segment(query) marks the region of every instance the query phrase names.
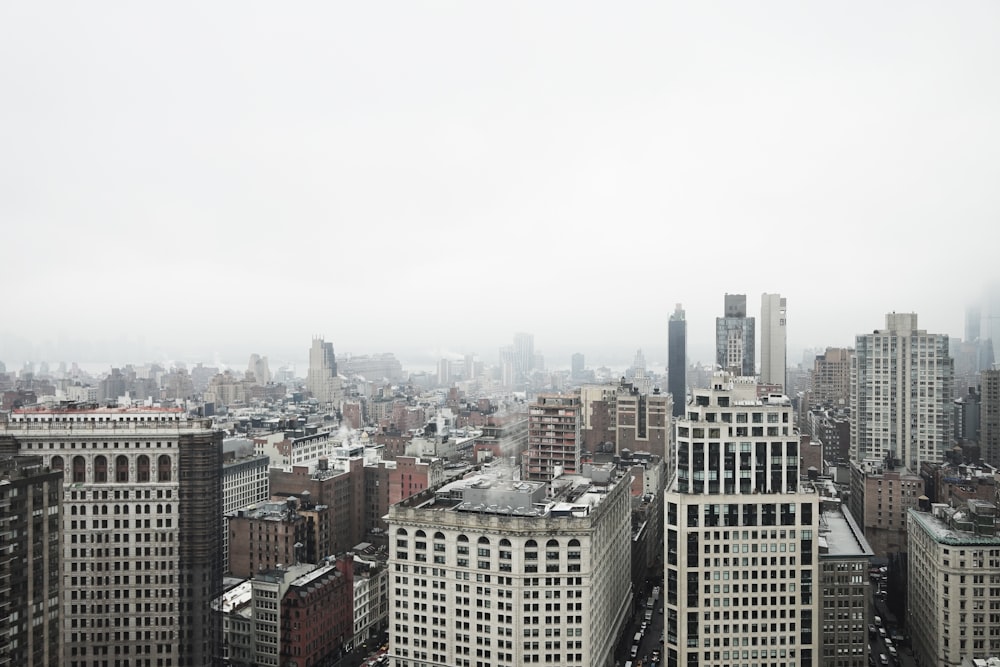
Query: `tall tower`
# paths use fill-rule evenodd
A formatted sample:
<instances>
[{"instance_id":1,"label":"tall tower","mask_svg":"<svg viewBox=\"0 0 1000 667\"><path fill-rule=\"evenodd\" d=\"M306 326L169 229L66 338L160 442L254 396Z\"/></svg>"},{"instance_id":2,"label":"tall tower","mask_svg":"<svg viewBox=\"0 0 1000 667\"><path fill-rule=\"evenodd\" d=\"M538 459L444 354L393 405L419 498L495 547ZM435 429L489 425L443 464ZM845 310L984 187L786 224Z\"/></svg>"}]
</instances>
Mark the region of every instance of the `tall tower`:
<instances>
[{"instance_id":1,"label":"tall tower","mask_svg":"<svg viewBox=\"0 0 1000 667\"><path fill-rule=\"evenodd\" d=\"M664 664L741 665L744 650L750 660L752 651L781 650L797 665L818 665L821 634L819 575L819 496L800 482L799 434L794 427L794 411L787 397L757 398L755 379L714 373L708 389L695 389L685 415L676 421L677 460L673 479L665 494L665 533Z\"/></svg>"},{"instance_id":2,"label":"tall tower","mask_svg":"<svg viewBox=\"0 0 1000 667\"><path fill-rule=\"evenodd\" d=\"M686 344L686 327L685 312L682 308L682 304L678 303L670 317L668 325L668 390L673 400L673 416L678 417L684 414L686 399L686 375L687 367Z\"/></svg>"},{"instance_id":3,"label":"tall tower","mask_svg":"<svg viewBox=\"0 0 1000 667\"><path fill-rule=\"evenodd\" d=\"M535 356L533 340L533 335L529 333L515 333L513 342L515 374L518 376L518 381L522 382L526 382L529 378L534 367Z\"/></svg>"},{"instance_id":4,"label":"tall tower","mask_svg":"<svg viewBox=\"0 0 1000 667\"><path fill-rule=\"evenodd\" d=\"M716 318L716 362L720 369L741 376L752 376L756 375L755 352L755 319L746 315L746 296L738 294L725 294L725 317Z\"/></svg>"},{"instance_id":5,"label":"tall tower","mask_svg":"<svg viewBox=\"0 0 1000 667\"><path fill-rule=\"evenodd\" d=\"M335 358L333 344L326 342L321 338L314 338L310 349L309 360L309 366L306 384L308 389L320 404L334 404L334 408L339 407L341 384L337 371L337 366Z\"/></svg>"},{"instance_id":6,"label":"tall tower","mask_svg":"<svg viewBox=\"0 0 1000 667\"><path fill-rule=\"evenodd\" d=\"M949 353L949 337L942 334L930 334L917 328L917 313L891 313L886 315L886 328L856 337L856 348L851 370L851 458L858 462L868 459L884 460L887 455L899 460L913 473L919 472L921 461L938 462L951 443L952 433L954 366Z\"/></svg>"},{"instance_id":7,"label":"tall tower","mask_svg":"<svg viewBox=\"0 0 1000 667\"><path fill-rule=\"evenodd\" d=\"M12 411L8 422L0 425L0 443L20 453L38 454L49 469L63 472L62 555L61 598L64 666L103 667L117 660L132 665L210 665L221 653L221 619L214 614L210 602L222 592L222 431L214 430L210 419L189 419L181 408L29 408Z\"/></svg>"},{"instance_id":8,"label":"tall tower","mask_svg":"<svg viewBox=\"0 0 1000 667\"><path fill-rule=\"evenodd\" d=\"M770 294L764 293L761 299L761 376L760 380L762 384L781 386L783 391L786 385L787 347L786 318L786 299L777 294Z\"/></svg>"}]
</instances>

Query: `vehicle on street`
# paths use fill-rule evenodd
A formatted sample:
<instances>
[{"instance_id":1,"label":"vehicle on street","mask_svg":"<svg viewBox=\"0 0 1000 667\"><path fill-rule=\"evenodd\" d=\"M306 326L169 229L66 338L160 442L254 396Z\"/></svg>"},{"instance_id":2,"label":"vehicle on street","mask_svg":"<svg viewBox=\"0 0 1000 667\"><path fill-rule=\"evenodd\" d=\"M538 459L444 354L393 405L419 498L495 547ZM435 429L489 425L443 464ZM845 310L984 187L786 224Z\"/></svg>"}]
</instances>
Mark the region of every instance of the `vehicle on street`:
<instances>
[{"instance_id":1,"label":"vehicle on street","mask_svg":"<svg viewBox=\"0 0 1000 667\"><path fill-rule=\"evenodd\" d=\"M883 666L883 667L887 667L889 665L889 661L887 656L884 653L879 655L879 664Z\"/></svg>"},{"instance_id":2,"label":"vehicle on street","mask_svg":"<svg viewBox=\"0 0 1000 667\"><path fill-rule=\"evenodd\" d=\"M868 627L869 635L873 637L877 634L877 630L875 625L873 624L869 624Z\"/></svg>"},{"instance_id":3,"label":"vehicle on street","mask_svg":"<svg viewBox=\"0 0 1000 667\"><path fill-rule=\"evenodd\" d=\"M633 644L630 651L630 655L631 659L636 657L638 653L639 647L637 644Z\"/></svg>"}]
</instances>

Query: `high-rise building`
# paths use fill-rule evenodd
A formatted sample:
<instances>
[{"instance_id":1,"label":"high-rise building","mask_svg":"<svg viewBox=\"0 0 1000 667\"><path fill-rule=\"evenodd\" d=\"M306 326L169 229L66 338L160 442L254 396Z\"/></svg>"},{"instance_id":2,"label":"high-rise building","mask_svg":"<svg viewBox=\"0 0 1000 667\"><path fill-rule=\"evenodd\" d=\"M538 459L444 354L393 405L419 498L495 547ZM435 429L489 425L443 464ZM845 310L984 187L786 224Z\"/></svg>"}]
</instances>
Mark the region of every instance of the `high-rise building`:
<instances>
[{"instance_id":1,"label":"high-rise building","mask_svg":"<svg viewBox=\"0 0 1000 667\"><path fill-rule=\"evenodd\" d=\"M0 543L3 547L3 556L0 560L0 666L55 667L65 664L60 651L62 631L60 627L61 549L63 473L44 467L41 456L0 456Z\"/></svg>"},{"instance_id":2,"label":"high-rise building","mask_svg":"<svg viewBox=\"0 0 1000 667\"><path fill-rule=\"evenodd\" d=\"M786 373L787 361L787 299L777 294L764 293L761 300L761 367L760 380L762 384L781 387L784 392L787 381Z\"/></svg>"},{"instance_id":3,"label":"high-rise building","mask_svg":"<svg viewBox=\"0 0 1000 667\"><path fill-rule=\"evenodd\" d=\"M931 334L917 328L917 315L913 313L888 313L885 329L857 336L851 376L851 455L854 460L897 458L911 471L918 472L922 461L938 462L952 442L953 361L949 354L949 337L943 334Z\"/></svg>"},{"instance_id":4,"label":"high-rise building","mask_svg":"<svg viewBox=\"0 0 1000 667\"><path fill-rule=\"evenodd\" d=\"M533 335L529 333L515 333L513 342L515 371L520 382L526 382L535 366L535 355Z\"/></svg>"},{"instance_id":5,"label":"high-rise building","mask_svg":"<svg viewBox=\"0 0 1000 667\"><path fill-rule=\"evenodd\" d=\"M741 376L752 376L756 375L755 364L755 319L746 315L746 296L739 294L725 294L725 317L716 318L716 363L719 369Z\"/></svg>"},{"instance_id":6,"label":"high-rise building","mask_svg":"<svg viewBox=\"0 0 1000 667\"><path fill-rule=\"evenodd\" d=\"M850 400L851 359L854 351L848 348L832 348L828 347L823 355L819 355L815 357L812 375L812 386L810 403L815 406L847 407Z\"/></svg>"},{"instance_id":7,"label":"high-rise building","mask_svg":"<svg viewBox=\"0 0 1000 667\"><path fill-rule=\"evenodd\" d=\"M250 355L248 366L248 373L253 375L257 384L267 384L271 382L272 378L268 363L268 358L255 353Z\"/></svg>"},{"instance_id":8,"label":"high-rise building","mask_svg":"<svg viewBox=\"0 0 1000 667\"><path fill-rule=\"evenodd\" d=\"M524 478L530 480L547 481L562 473L574 473L580 470L581 403L579 395L541 394L529 408L528 448L522 455Z\"/></svg>"},{"instance_id":9,"label":"high-rise building","mask_svg":"<svg viewBox=\"0 0 1000 667\"><path fill-rule=\"evenodd\" d=\"M686 336L687 331L685 313L679 302L670 317L668 325L668 389L673 401L672 414L676 417L683 416L686 402L687 381L686 377L687 369Z\"/></svg>"},{"instance_id":10,"label":"high-rise building","mask_svg":"<svg viewBox=\"0 0 1000 667\"><path fill-rule=\"evenodd\" d=\"M342 395L342 383L338 374L333 345L320 338L314 338L310 349L309 360L309 365L306 382L308 391L316 398L321 405L333 404L333 408L338 408Z\"/></svg>"},{"instance_id":11,"label":"high-rise building","mask_svg":"<svg viewBox=\"0 0 1000 667\"><path fill-rule=\"evenodd\" d=\"M720 665L754 664L817 665L821 636L819 576L819 496L800 482L799 438L790 401L785 396L758 397L754 379L715 372L708 389L695 389L684 418L676 420L677 463L674 477L665 495L665 665Z\"/></svg>"},{"instance_id":12,"label":"high-rise building","mask_svg":"<svg viewBox=\"0 0 1000 667\"><path fill-rule=\"evenodd\" d=\"M388 516L390 543L390 607L396 615L390 619L390 656L395 664L428 667L516 667L533 664L597 667L614 663L614 648L632 610L629 476L622 476L612 464L596 466L585 464L580 475L565 474L546 482L518 480L500 465L485 466L479 475L442 485L391 507Z\"/></svg>"},{"instance_id":13,"label":"high-rise building","mask_svg":"<svg viewBox=\"0 0 1000 667\"><path fill-rule=\"evenodd\" d=\"M984 370L981 374L980 415L980 422L979 435L982 460L992 466L1000 468L1000 370Z\"/></svg>"},{"instance_id":14,"label":"high-rise building","mask_svg":"<svg viewBox=\"0 0 1000 667\"><path fill-rule=\"evenodd\" d=\"M583 377L585 368L585 356L581 353L574 353L571 358L571 377L574 379L579 379Z\"/></svg>"},{"instance_id":15,"label":"high-rise building","mask_svg":"<svg viewBox=\"0 0 1000 667\"><path fill-rule=\"evenodd\" d=\"M110 408L69 407L15 409L0 431L0 449L39 455L50 469L63 471L63 546L61 596L63 623L63 665L70 667L103 667L116 661L142 667L165 665L210 665L222 628L211 610L211 602L222 591L222 432L214 430L209 419L191 419L179 408Z\"/></svg>"},{"instance_id":16,"label":"high-rise building","mask_svg":"<svg viewBox=\"0 0 1000 667\"><path fill-rule=\"evenodd\" d=\"M917 665L949 665L972 664L971 659L985 659L1000 654L1000 637L995 633L998 626L997 611L1000 607L1000 540L997 534L997 508L993 503L970 499L964 507L952 508L944 504L927 505L908 511L907 627Z\"/></svg>"}]
</instances>

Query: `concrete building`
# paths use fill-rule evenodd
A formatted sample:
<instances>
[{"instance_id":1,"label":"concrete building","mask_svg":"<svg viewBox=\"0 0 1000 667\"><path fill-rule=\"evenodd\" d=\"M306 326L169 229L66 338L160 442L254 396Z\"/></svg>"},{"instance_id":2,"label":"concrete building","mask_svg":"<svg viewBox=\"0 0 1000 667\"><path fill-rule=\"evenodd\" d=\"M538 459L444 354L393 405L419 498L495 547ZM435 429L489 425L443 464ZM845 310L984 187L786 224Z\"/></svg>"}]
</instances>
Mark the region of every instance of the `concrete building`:
<instances>
[{"instance_id":1,"label":"concrete building","mask_svg":"<svg viewBox=\"0 0 1000 667\"><path fill-rule=\"evenodd\" d=\"M0 432L0 453L38 454L50 469L63 471L63 548L61 585L63 660L65 667L99 667L125 660L132 667L211 664L222 631L211 611L211 602L222 591L222 432L213 430L210 419L189 419L180 408L99 408L84 406L14 410Z\"/></svg>"},{"instance_id":2,"label":"concrete building","mask_svg":"<svg viewBox=\"0 0 1000 667\"><path fill-rule=\"evenodd\" d=\"M819 541L820 583L822 594L821 638L822 652L820 664L826 667L868 667L868 626L871 614L871 593L868 573L873 552L862 531L849 512L837 498L823 497L820 518Z\"/></svg>"},{"instance_id":3,"label":"concrete building","mask_svg":"<svg viewBox=\"0 0 1000 667\"><path fill-rule=\"evenodd\" d=\"M967 658L987 658L1000 653L1000 541L996 528L996 506L992 503L974 500L958 508L936 503L908 510L908 612L907 623L917 665L959 666Z\"/></svg>"},{"instance_id":4,"label":"concrete building","mask_svg":"<svg viewBox=\"0 0 1000 667\"><path fill-rule=\"evenodd\" d=\"M851 370L851 359L855 350L848 348L836 348L828 347L824 353L815 357L812 371L810 404L814 406L825 406L845 408L850 402Z\"/></svg>"},{"instance_id":5,"label":"concrete building","mask_svg":"<svg viewBox=\"0 0 1000 667\"><path fill-rule=\"evenodd\" d=\"M982 460L995 468L1000 468L1000 370L984 370L981 374L980 407L980 422L979 435Z\"/></svg>"},{"instance_id":6,"label":"concrete building","mask_svg":"<svg viewBox=\"0 0 1000 667\"><path fill-rule=\"evenodd\" d=\"M353 649L367 642L376 641L388 627L389 611L389 589L388 554L385 549L378 549L368 544L356 545L353 551L354 588L353 593L353 617L354 621L353 636L348 648Z\"/></svg>"},{"instance_id":7,"label":"concrete building","mask_svg":"<svg viewBox=\"0 0 1000 667\"><path fill-rule=\"evenodd\" d=\"M760 383L780 387L780 392L785 393L787 381L786 371L787 365L787 299L777 294L764 293L761 300L761 362Z\"/></svg>"},{"instance_id":8,"label":"concrete building","mask_svg":"<svg viewBox=\"0 0 1000 667\"><path fill-rule=\"evenodd\" d=\"M229 590L212 603L214 612L225 629L225 651L219 654L219 662L234 667L265 667L331 664L351 644L353 623L353 561L349 558L331 559L318 564L303 564L282 566L259 574Z\"/></svg>"},{"instance_id":9,"label":"concrete building","mask_svg":"<svg viewBox=\"0 0 1000 667\"><path fill-rule=\"evenodd\" d=\"M0 560L0 664L4 667L56 667L63 664L60 619L62 502L63 472L45 467L40 456L0 456L0 544L3 548L3 556Z\"/></svg>"},{"instance_id":10,"label":"concrete building","mask_svg":"<svg viewBox=\"0 0 1000 667\"><path fill-rule=\"evenodd\" d=\"M229 556L228 548L229 542L228 517L238 510L256 504L266 502L270 497L269 473L268 475L269 460L267 456L259 455L252 455L239 458L229 457L224 461L222 473L223 495L223 561L228 572Z\"/></svg>"},{"instance_id":11,"label":"concrete building","mask_svg":"<svg viewBox=\"0 0 1000 667\"><path fill-rule=\"evenodd\" d=\"M889 467L879 461L867 461L860 463L851 460L850 495L850 510L852 515L857 517L862 526L866 538L879 558L885 558L891 553L906 550L906 543L907 511L918 506L919 498L925 494L924 481L921 476L901 467Z\"/></svg>"},{"instance_id":12,"label":"concrete building","mask_svg":"<svg viewBox=\"0 0 1000 667\"><path fill-rule=\"evenodd\" d=\"M917 315L913 313L888 313L884 329L857 336L851 376L851 448L853 460L894 458L911 470L919 470L922 461L938 462L952 443L953 362L949 354L948 335L931 334L917 328Z\"/></svg>"},{"instance_id":13,"label":"concrete building","mask_svg":"<svg viewBox=\"0 0 1000 667\"><path fill-rule=\"evenodd\" d=\"M746 316L746 296L737 294L725 294L725 317L716 318L716 366L738 376L756 376L755 357L755 318Z\"/></svg>"},{"instance_id":14,"label":"concrete building","mask_svg":"<svg viewBox=\"0 0 1000 667\"><path fill-rule=\"evenodd\" d=\"M618 387L615 397L615 453L620 454L624 450L647 452L665 460L672 459L671 436L672 397L656 388L650 393L642 393L635 386L623 383Z\"/></svg>"},{"instance_id":15,"label":"concrete building","mask_svg":"<svg viewBox=\"0 0 1000 667\"><path fill-rule=\"evenodd\" d=\"M335 409L339 409L339 404L343 397L342 383L338 373L336 360L332 343L326 342L320 338L313 338L309 355L309 366L306 381L306 387L315 399L323 406L331 406Z\"/></svg>"},{"instance_id":16,"label":"concrete building","mask_svg":"<svg viewBox=\"0 0 1000 667\"><path fill-rule=\"evenodd\" d=\"M437 487L390 508L390 535L390 655L397 667L516 667L533 663L556 664L567 667L606 666L614 663L614 647L624 627L631 607L628 478L619 476L612 465L585 465L580 474L565 474L546 482L516 480L510 467L484 466L481 474Z\"/></svg>"},{"instance_id":17,"label":"concrete building","mask_svg":"<svg viewBox=\"0 0 1000 667\"><path fill-rule=\"evenodd\" d=\"M686 402L687 382L686 325L685 312L678 302L670 318L668 324L668 392L672 398L672 415L677 418L683 415Z\"/></svg>"},{"instance_id":18,"label":"concrete building","mask_svg":"<svg viewBox=\"0 0 1000 667\"><path fill-rule=\"evenodd\" d=\"M547 481L563 473L574 473L580 470L580 428L581 408L579 395L541 394L529 408L528 448L524 453L522 461L523 475L526 480Z\"/></svg>"},{"instance_id":19,"label":"concrete building","mask_svg":"<svg viewBox=\"0 0 1000 667\"><path fill-rule=\"evenodd\" d=\"M694 389L684 417L676 422L677 461L675 475L665 494L665 628L664 665L717 665L758 664L817 665L821 640L819 577L820 511L818 494L800 483L799 436L793 425L793 411L789 400L782 396L757 397L756 381L719 372L713 376L709 389Z\"/></svg>"}]
</instances>

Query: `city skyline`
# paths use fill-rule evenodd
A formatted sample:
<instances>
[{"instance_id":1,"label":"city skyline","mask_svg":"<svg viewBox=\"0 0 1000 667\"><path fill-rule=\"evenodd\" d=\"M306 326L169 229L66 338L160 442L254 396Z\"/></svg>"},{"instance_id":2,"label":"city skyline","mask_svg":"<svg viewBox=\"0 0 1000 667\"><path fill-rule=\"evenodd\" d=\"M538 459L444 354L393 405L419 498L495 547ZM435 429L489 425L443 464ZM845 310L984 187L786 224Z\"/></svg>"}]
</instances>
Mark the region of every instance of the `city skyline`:
<instances>
[{"instance_id":1,"label":"city skyline","mask_svg":"<svg viewBox=\"0 0 1000 667\"><path fill-rule=\"evenodd\" d=\"M966 309L1000 281L996 265L1000 131L998 6L992 3L927 4L887 3L778 3L770 8L673 3L610 8L598 2L450 6L397 2L385 5L270 7L231 2L163 7L10 4L0 7L0 75L7 102L0 110L0 219L4 219L4 315L0 324L0 358L9 363L85 356L46 350L89 349L95 362L220 358L239 368L254 351L279 362L305 361L309 338L322 334L342 355L394 351L404 360L475 354L490 363L515 332L529 332L548 363L565 367L575 351L597 366L642 350L654 369L665 365L668 318L676 302L685 303L690 360L710 363L713 325L723 293L782 294L794 314L788 325L789 366L803 348L845 347L891 312L917 312L927 329L961 338Z\"/></svg>"}]
</instances>

